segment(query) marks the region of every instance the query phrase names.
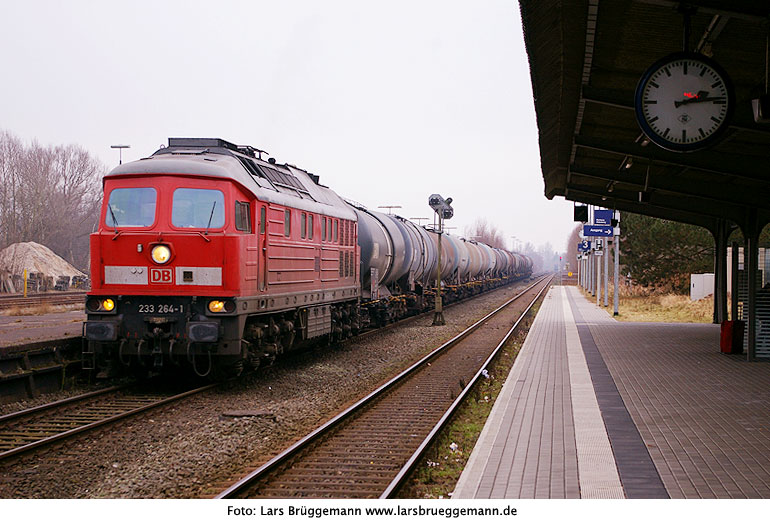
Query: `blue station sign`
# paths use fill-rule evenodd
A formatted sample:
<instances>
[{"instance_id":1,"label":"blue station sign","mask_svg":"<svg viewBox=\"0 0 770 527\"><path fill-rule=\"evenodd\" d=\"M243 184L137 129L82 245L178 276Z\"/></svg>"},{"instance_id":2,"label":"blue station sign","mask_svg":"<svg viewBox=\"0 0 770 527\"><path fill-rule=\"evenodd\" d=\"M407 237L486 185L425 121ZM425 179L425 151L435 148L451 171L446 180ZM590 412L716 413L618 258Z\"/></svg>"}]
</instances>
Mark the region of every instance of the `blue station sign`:
<instances>
[{"instance_id":1,"label":"blue station sign","mask_svg":"<svg viewBox=\"0 0 770 527\"><path fill-rule=\"evenodd\" d=\"M578 251L585 252L589 251L591 247L591 243L590 240L583 240L577 244L577 247Z\"/></svg>"},{"instance_id":2,"label":"blue station sign","mask_svg":"<svg viewBox=\"0 0 770 527\"><path fill-rule=\"evenodd\" d=\"M594 212L594 224L604 226L611 226L614 213L614 210L605 209L595 209Z\"/></svg>"},{"instance_id":3,"label":"blue station sign","mask_svg":"<svg viewBox=\"0 0 770 527\"><path fill-rule=\"evenodd\" d=\"M613 227L609 225L605 226L601 225L583 225L583 236L589 237L590 236L609 237L613 236Z\"/></svg>"}]
</instances>

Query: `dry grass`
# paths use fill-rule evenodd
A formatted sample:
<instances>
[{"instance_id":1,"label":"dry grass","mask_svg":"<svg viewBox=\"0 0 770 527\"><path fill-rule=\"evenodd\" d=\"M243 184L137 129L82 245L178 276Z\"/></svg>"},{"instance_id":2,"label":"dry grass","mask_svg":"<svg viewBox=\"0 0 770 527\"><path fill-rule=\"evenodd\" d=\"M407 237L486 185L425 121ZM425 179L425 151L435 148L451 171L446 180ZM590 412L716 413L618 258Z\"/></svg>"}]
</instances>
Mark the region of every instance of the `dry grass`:
<instances>
[{"instance_id":1,"label":"dry grass","mask_svg":"<svg viewBox=\"0 0 770 527\"><path fill-rule=\"evenodd\" d=\"M47 302L44 302L36 306L14 307L0 311L0 314L7 316L18 316L41 315L52 313L66 312L80 310L84 310L82 303L78 304L65 304L53 305Z\"/></svg>"},{"instance_id":2,"label":"dry grass","mask_svg":"<svg viewBox=\"0 0 770 527\"><path fill-rule=\"evenodd\" d=\"M657 293L637 287L628 288L621 285L619 303L619 314L614 318L619 321L648 322L712 323L713 317L713 297L709 296L697 301L691 301L688 295L681 295L666 293ZM611 286L608 297L609 306L604 309L613 315L613 289ZM594 304L596 299L584 291L584 295Z\"/></svg>"}]
</instances>

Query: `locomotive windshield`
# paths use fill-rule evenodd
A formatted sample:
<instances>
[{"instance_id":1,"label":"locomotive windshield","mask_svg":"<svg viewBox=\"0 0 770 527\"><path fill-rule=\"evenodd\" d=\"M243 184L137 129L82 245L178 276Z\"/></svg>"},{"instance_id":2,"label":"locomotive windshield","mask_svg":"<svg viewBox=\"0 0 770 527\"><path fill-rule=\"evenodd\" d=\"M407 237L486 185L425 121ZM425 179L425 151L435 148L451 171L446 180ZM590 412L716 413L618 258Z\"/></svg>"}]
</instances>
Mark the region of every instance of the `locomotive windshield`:
<instances>
[{"instance_id":1,"label":"locomotive windshield","mask_svg":"<svg viewBox=\"0 0 770 527\"><path fill-rule=\"evenodd\" d=\"M157 191L153 188L118 188L111 191L105 220L108 227L148 227L154 224L155 218Z\"/></svg>"},{"instance_id":2,"label":"locomotive windshield","mask_svg":"<svg viewBox=\"0 0 770 527\"><path fill-rule=\"evenodd\" d=\"M209 228L220 228L224 226L225 219L224 196L220 190L206 189L178 188L173 192L172 223L175 227L208 229Z\"/></svg>"}]
</instances>

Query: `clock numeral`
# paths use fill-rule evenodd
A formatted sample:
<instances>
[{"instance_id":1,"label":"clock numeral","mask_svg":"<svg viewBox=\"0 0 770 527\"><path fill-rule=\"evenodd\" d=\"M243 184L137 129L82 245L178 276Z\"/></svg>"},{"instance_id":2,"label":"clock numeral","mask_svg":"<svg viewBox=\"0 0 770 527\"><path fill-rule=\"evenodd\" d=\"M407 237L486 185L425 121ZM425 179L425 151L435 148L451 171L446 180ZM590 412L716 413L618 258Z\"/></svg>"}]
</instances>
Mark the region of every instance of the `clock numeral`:
<instances>
[{"instance_id":1,"label":"clock numeral","mask_svg":"<svg viewBox=\"0 0 770 527\"><path fill-rule=\"evenodd\" d=\"M718 123L720 122L720 120L713 116L711 116L710 119L715 122Z\"/></svg>"},{"instance_id":2,"label":"clock numeral","mask_svg":"<svg viewBox=\"0 0 770 527\"><path fill-rule=\"evenodd\" d=\"M707 70L707 68L705 67L703 67L700 72L699 76L704 76Z\"/></svg>"},{"instance_id":3,"label":"clock numeral","mask_svg":"<svg viewBox=\"0 0 770 527\"><path fill-rule=\"evenodd\" d=\"M670 131L670 128L665 128L667 129L663 132L663 136L667 138Z\"/></svg>"},{"instance_id":4,"label":"clock numeral","mask_svg":"<svg viewBox=\"0 0 770 527\"><path fill-rule=\"evenodd\" d=\"M721 80L720 80L711 85L712 89L713 88L717 87L723 84Z\"/></svg>"},{"instance_id":5,"label":"clock numeral","mask_svg":"<svg viewBox=\"0 0 770 527\"><path fill-rule=\"evenodd\" d=\"M659 116L657 116L653 117L654 118L648 120L648 123L652 123L659 119Z\"/></svg>"},{"instance_id":6,"label":"clock numeral","mask_svg":"<svg viewBox=\"0 0 770 527\"><path fill-rule=\"evenodd\" d=\"M650 85L654 87L655 88L659 88L659 85L656 83L652 81L650 81L649 84Z\"/></svg>"},{"instance_id":7,"label":"clock numeral","mask_svg":"<svg viewBox=\"0 0 770 527\"><path fill-rule=\"evenodd\" d=\"M704 129L700 128L698 129L701 137L705 137Z\"/></svg>"},{"instance_id":8,"label":"clock numeral","mask_svg":"<svg viewBox=\"0 0 770 527\"><path fill-rule=\"evenodd\" d=\"M685 60L685 62L683 62L683 74L686 75L688 74L688 64Z\"/></svg>"},{"instance_id":9,"label":"clock numeral","mask_svg":"<svg viewBox=\"0 0 770 527\"><path fill-rule=\"evenodd\" d=\"M657 100L646 100L645 99L644 104L657 104Z\"/></svg>"},{"instance_id":10,"label":"clock numeral","mask_svg":"<svg viewBox=\"0 0 770 527\"><path fill-rule=\"evenodd\" d=\"M686 141L686 131L684 128L682 131L682 142L685 143Z\"/></svg>"}]
</instances>

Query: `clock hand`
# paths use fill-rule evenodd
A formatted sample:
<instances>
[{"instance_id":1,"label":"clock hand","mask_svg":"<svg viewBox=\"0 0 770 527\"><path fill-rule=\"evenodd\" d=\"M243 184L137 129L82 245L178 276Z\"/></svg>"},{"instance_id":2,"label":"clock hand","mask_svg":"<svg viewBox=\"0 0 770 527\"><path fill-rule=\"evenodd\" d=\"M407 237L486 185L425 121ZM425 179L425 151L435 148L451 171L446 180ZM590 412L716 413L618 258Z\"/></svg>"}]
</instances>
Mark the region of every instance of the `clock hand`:
<instances>
[{"instance_id":1,"label":"clock hand","mask_svg":"<svg viewBox=\"0 0 770 527\"><path fill-rule=\"evenodd\" d=\"M701 98L693 97L695 98L690 98L679 101L674 102L676 108L683 105L693 103L713 101L724 101L726 97L705 97Z\"/></svg>"}]
</instances>

